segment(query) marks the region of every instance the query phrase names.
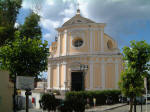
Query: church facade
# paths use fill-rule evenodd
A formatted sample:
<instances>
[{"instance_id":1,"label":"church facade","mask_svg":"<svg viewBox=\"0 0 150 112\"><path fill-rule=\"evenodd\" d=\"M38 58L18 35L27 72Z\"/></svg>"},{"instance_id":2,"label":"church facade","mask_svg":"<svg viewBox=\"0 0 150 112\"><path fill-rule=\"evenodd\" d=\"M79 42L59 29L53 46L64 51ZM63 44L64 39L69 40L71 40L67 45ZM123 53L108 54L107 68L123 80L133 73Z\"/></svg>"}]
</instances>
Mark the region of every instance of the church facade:
<instances>
[{"instance_id":1,"label":"church facade","mask_svg":"<svg viewBox=\"0 0 150 112\"><path fill-rule=\"evenodd\" d=\"M48 89L69 90L79 91L82 90L90 90L111 89L118 89L118 83L122 69L122 55L121 55L117 45L117 42L111 37L104 32L104 27L105 29L106 24L102 23L97 23L89 19L82 17L80 13L80 10L78 8L76 15L66 22L59 28L57 28L58 34L58 38L54 43L53 41L49 49L50 51L50 56L48 60L48 75L47 79Z\"/></svg>"}]
</instances>

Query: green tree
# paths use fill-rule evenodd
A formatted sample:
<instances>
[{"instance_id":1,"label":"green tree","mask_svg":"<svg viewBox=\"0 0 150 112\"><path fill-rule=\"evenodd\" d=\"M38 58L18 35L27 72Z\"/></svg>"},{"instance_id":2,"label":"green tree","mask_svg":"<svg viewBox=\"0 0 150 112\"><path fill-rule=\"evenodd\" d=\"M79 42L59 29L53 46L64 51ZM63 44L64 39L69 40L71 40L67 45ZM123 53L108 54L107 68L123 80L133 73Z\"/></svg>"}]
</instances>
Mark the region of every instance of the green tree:
<instances>
[{"instance_id":1,"label":"green tree","mask_svg":"<svg viewBox=\"0 0 150 112\"><path fill-rule=\"evenodd\" d=\"M20 25L21 38L22 37L26 36L28 38L32 38L32 39L36 38L41 39L42 35L41 34L41 29L39 25L40 18L41 17L33 12L27 17L26 18L24 23L21 27Z\"/></svg>"},{"instance_id":2,"label":"green tree","mask_svg":"<svg viewBox=\"0 0 150 112\"><path fill-rule=\"evenodd\" d=\"M13 40L14 38L14 34L15 30L14 26L16 21L17 15L19 12L19 10L21 7L22 0L0 0L0 45L1 47L4 43L5 45L6 40Z\"/></svg>"},{"instance_id":3,"label":"green tree","mask_svg":"<svg viewBox=\"0 0 150 112\"><path fill-rule=\"evenodd\" d=\"M123 58L125 62L125 69L122 73L121 75L121 79L119 83L119 85L123 94L128 97L130 98L130 108L129 112L132 112L132 109L134 101L136 97L137 96L141 95L144 87L144 77L147 76L148 73L147 72L148 68L147 63L149 61L150 57L150 45L148 44L144 41L131 41L130 47L124 47L123 50L123 54L124 58Z\"/></svg>"},{"instance_id":4,"label":"green tree","mask_svg":"<svg viewBox=\"0 0 150 112\"><path fill-rule=\"evenodd\" d=\"M42 43L42 41L38 39L32 39L24 37L23 40L21 37L20 39L19 33L16 33L16 37L15 41L11 42L10 42L6 45L5 45L0 48L1 60L1 69L4 69L9 71L12 79L14 78L14 75L25 76L32 76L37 77L40 73L41 72L47 69L48 57L49 54L47 46L47 42Z\"/></svg>"}]
</instances>

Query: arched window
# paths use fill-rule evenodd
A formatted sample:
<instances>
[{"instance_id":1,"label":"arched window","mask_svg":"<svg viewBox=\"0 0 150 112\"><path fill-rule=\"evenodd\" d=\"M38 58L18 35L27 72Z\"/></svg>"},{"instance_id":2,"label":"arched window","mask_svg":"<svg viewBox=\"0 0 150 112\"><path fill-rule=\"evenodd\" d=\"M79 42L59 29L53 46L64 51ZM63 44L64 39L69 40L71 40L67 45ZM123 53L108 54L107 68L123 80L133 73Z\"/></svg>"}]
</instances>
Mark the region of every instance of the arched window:
<instances>
[{"instance_id":1,"label":"arched window","mask_svg":"<svg viewBox=\"0 0 150 112\"><path fill-rule=\"evenodd\" d=\"M112 41L110 40L108 40L107 45L108 49L112 49L113 47Z\"/></svg>"}]
</instances>

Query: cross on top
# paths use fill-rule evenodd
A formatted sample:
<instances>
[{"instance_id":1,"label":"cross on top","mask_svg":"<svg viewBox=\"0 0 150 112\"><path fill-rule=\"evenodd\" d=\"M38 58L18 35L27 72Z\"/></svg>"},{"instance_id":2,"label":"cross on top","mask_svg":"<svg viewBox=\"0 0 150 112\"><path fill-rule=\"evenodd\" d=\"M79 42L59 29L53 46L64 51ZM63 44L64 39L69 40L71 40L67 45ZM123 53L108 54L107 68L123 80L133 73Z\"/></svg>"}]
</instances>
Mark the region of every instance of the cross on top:
<instances>
[{"instance_id":1,"label":"cross on top","mask_svg":"<svg viewBox=\"0 0 150 112\"><path fill-rule=\"evenodd\" d=\"M79 6L80 5L78 1L77 6L77 15L80 15L80 11Z\"/></svg>"}]
</instances>

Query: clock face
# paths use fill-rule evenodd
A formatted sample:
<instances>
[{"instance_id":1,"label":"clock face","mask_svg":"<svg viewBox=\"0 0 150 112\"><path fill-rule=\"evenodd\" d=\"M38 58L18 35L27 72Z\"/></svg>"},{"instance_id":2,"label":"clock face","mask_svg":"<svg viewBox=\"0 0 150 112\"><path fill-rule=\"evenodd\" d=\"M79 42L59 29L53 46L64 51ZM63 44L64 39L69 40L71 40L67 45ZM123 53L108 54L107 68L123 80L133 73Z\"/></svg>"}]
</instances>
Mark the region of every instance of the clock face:
<instances>
[{"instance_id":1,"label":"clock face","mask_svg":"<svg viewBox=\"0 0 150 112\"><path fill-rule=\"evenodd\" d=\"M75 38L72 43L74 47L78 47L77 48L82 46L83 44L83 40L80 38Z\"/></svg>"}]
</instances>

